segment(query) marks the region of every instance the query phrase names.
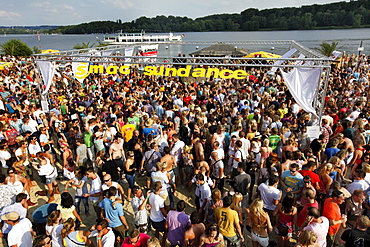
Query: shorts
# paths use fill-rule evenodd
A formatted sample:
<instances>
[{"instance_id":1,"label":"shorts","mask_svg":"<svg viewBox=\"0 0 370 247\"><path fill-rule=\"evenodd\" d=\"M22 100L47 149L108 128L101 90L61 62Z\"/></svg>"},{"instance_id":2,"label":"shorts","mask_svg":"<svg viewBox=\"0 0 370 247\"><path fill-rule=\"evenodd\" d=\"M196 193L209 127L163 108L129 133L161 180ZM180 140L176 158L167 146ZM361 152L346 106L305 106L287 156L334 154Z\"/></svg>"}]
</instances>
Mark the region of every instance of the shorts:
<instances>
[{"instance_id":1,"label":"shorts","mask_svg":"<svg viewBox=\"0 0 370 247\"><path fill-rule=\"evenodd\" d=\"M257 242L263 247L267 247L269 244L269 237L267 236L262 236L257 234L252 231L251 232L251 237L252 241Z\"/></svg>"},{"instance_id":2,"label":"shorts","mask_svg":"<svg viewBox=\"0 0 370 247\"><path fill-rule=\"evenodd\" d=\"M121 237L121 239L125 239L126 227L123 225L121 225L117 227L113 227L113 232L115 233L116 237Z\"/></svg>"},{"instance_id":3,"label":"shorts","mask_svg":"<svg viewBox=\"0 0 370 247\"><path fill-rule=\"evenodd\" d=\"M165 227L166 220L163 220L159 222L155 222L151 220L153 228L160 232L165 232L166 228Z\"/></svg>"},{"instance_id":4,"label":"shorts","mask_svg":"<svg viewBox=\"0 0 370 247\"><path fill-rule=\"evenodd\" d=\"M230 246L236 247L240 247L241 245L241 239L237 236L239 235L236 235L232 237L228 237L224 236L224 240L225 239L227 243L230 243Z\"/></svg>"},{"instance_id":5,"label":"shorts","mask_svg":"<svg viewBox=\"0 0 370 247\"><path fill-rule=\"evenodd\" d=\"M46 178L46 184L51 184L55 181L56 177L57 176L54 176L50 178Z\"/></svg>"},{"instance_id":6,"label":"shorts","mask_svg":"<svg viewBox=\"0 0 370 247\"><path fill-rule=\"evenodd\" d=\"M164 199L164 204L165 206L169 206L170 204L170 200L168 192L167 191L161 195L159 196Z\"/></svg>"},{"instance_id":7,"label":"shorts","mask_svg":"<svg viewBox=\"0 0 370 247\"><path fill-rule=\"evenodd\" d=\"M172 171L175 176L178 176L179 174L179 167L176 166L176 168L174 165Z\"/></svg>"}]
</instances>

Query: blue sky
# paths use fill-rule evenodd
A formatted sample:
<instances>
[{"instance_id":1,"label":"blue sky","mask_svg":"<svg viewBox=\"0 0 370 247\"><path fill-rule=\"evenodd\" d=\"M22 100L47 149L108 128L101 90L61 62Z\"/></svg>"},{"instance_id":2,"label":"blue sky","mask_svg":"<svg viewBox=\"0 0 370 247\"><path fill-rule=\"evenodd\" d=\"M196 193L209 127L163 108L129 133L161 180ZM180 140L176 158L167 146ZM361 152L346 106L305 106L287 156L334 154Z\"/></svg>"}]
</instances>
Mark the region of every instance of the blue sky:
<instances>
[{"instance_id":1,"label":"blue sky","mask_svg":"<svg viewBox=\"0 0 370 247\"><path fill-rule=\"evenodd\" d=\"M0 2L0 26L31 25L61 25L76 24L98 20L116 20L120 19L124 22L133 20L142 16L153 17L157 15L163 15L186 16L191 18L195 18L213 14L230 13L239 13L248 8L256 8L260 9L284 7L298 7L304 5L338 2L338 0L233 0L87 0L83 1L79 0L64 0L60 1L52 0L23 0L7 1L5 0Z\"/></svg>"}]
</instances>

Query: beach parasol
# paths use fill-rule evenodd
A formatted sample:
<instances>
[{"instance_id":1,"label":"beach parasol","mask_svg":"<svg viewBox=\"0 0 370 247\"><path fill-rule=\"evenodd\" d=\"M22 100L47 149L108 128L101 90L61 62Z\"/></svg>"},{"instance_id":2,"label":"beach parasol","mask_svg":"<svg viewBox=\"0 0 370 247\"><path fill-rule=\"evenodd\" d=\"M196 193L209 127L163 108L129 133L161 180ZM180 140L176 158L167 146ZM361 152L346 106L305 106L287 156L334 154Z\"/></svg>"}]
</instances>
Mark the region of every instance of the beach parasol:
<instances>
[{"instance_id":1,"label":"beach parasol","mask_svg":"<svg viewBox=\"0 0 370 247\"><path fill-rule=\"evenodd\" d=\"M42 54L51 53L58 53L59 51L60 50L49 49L45 49L47 50L42 50Z\"/></svg>"},{"instance_id":2,"label":"beach parasol","mask_svg":"<svg viewBox=\"0 0 370 247\"><path fill-rule=\"evenodd\" d=\"M266 58L279 58L282 56L280 55L279 55L263 51L257 51L259 52L254 52L249 54L246 56L243 57L252 58L256 57L259 58L259 57Z\"/></svg>"}]
</instances>

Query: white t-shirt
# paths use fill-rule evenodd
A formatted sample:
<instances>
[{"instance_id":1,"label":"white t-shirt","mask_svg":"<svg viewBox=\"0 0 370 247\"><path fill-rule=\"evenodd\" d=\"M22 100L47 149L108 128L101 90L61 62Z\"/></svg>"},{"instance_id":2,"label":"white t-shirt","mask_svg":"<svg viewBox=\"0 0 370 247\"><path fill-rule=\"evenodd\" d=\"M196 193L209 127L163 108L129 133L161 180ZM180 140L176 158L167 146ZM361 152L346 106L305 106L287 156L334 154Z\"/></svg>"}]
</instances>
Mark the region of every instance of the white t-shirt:
<instances>
[{"instance_id":1,"label":"white t-shirt","mask_svg":"<svg viewBox=\"0 0 370 247\"><path fill-rule=\"evenodd\" d=\"M140 205L142 204L145 199L143 197L141 198L134 196L132 199L132 207L135 214L135 225L137 226L145 224L149 223L148 222L147 217L148 219L148 213L146 208L139 210Z\"/></svg>"},{"instance_id":2,"label":"white t-shirt","mask_svg":"<svg viewBox=\"0 0 370 247\"><path fill-rule=\"evenodd\" d=\"M56 226L50 226L46 225L45 229L46 229L50 236L51 233L52 241L52 246L55 247L63 247L62 238L60 236L61 231L63 228L63 224L60 224Z\"/></svg>"},{"instance_id":3,"label":"white t-shirt","mask_svg":"<svg viewBox=\"0 0 370 247\"><path fill-rule=\"evenodd\" d=\"M36 145L30 143L28 148L29 150L29 154L31 155L35 155L39 152L42 152L40 145L36 142Z\"/></svg>"},{"instance_id":4,"label":"white t-shirt","mask_svg":"<svg viewBox=\"0 0 370 247\"><path fill-rule=\"evenodd\" d=\"M3 168L8 168L8 166L6 164L6 160L10 159L11 158L11 154L7 151L0 151L0 161Z\"/></svg>"},{"instance_id":5,"label":"white t-shirt","mask_svg":"<svg viewBox=\"0 0 370 247\"><path fill-rule=\"evenodd\" d=\"M100 192L101 192L101 181L98 175L96 178L91 180L90 193L90 194L94 194ZM95 203L99 200L99 196L95 197L89 196L91 197L89 197L92 202Z\"/></svg>"},{"instance_id":6,"label":"white t-shirt","mask_svg":"<svg viewBox=\"0 0 370 247\"><path fill-rule=\"evenodd\" d=\"M275 210L276 206L276 205L273 204L273 200L279 200L281 196L280 190L274 187L272 187L270 186L265 183L261 183L258 187L258 189L261 195L261 197L264 203L264 208L271 210Z\"/></svg>"},{"instance_id":7,"label":"white t-shirt","mask_svg":"<svg viewBox=\"0 0 370 247\"><path fill-rule=\"evenodd\" d=\"M169 185L169 180L166 173L168 172L166 172L156 171L151 173L151 177L153 182L153 184L158 181L160 181L162 185L162 189L161 190L160 195L166 194L167 193L168 183Z\"/></svg>"},{"instance_id":8,"label":"white t-shirt","mask_svg":"<svg viewBox=\"0 0 370 247\"><path fill-rule=\"evenodd\" d=\"M154 222L160 222L164 220L165 219L161 211L160 212L160 208L164 208L164 199L158 195L155 194L151 194L149 198L149 203L151 206L151 208L150 213L151 211L150 219Z\"/></svg>"},{"instance_id":9,"label":"white t-shirt","mask_svg":"<svg viewBox=\"0 0 370 247\"><path fill-rule=\"evenodd\" d=\"M214 166L213 169L213 174L212 172L213 177L218 178L216 179L220 178L220 169L224 169L224 164L222 160L219 160L215 162L213 166ZM221 176L222 179L224 176L224 171Z\"/></svg>"},{"instance_id":10,"label":"white t-shirt","mask_svg":"<svg viewBox=\"0 0 370 247\"><path fill-rule=\"evenodd\" d=\"M210 200L211 198L211 190L208 184L208 183L205 182L204 184L199 187L200 198L199 203L200 201L200 205L201 207L206 199Z\"/></svg>"},{"instance_id":11,"label":"white t-shirt","mask_svg":"<svg viewBox=\"0 0 370 247\"><path fill-rule=\"evenodd\" d=\"M108 233L102 236L102 243L103 247L108 247L115 246L115 236L112 229L109 227L106 228L109 229ZM96 237L98 236L98 232L95 230L90 234L89 238L92 237ZM53 247L55 246L53 245L52 245Z\"/></svg>"},{"instance_id":12,"label":"white t-shirt","mask_svg":"<svg viewBox=\"0 0 370 247\"><path fill-rule=\"evenodd\" d=\"M8 235L8 245L11 246L16 245L19 247L32 247L32 236L31 232L32 224L30 220L26 218L22 219L20 222L13 226L11 230Z\"/></svg>"}]
</instances>

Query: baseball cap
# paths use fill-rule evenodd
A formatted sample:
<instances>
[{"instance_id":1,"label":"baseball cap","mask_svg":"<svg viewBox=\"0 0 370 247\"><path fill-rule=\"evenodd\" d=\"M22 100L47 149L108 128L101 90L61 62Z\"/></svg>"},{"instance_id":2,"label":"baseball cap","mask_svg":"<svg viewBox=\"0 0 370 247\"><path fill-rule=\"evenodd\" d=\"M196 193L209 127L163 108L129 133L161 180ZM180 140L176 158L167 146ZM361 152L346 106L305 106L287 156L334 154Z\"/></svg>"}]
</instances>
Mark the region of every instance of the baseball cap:
<instances>
[{"instance_id":1,"label":"baseball cap","mask_svg":"<svg viewBox=\"0 0 370 247\"><path fill-rule=\"evenodd\" d=\"M18 213L14 211L1 216L1 220L5 221L6 220L15 221L19 219L20 217Z\"/></svg>"}]
</instances>

